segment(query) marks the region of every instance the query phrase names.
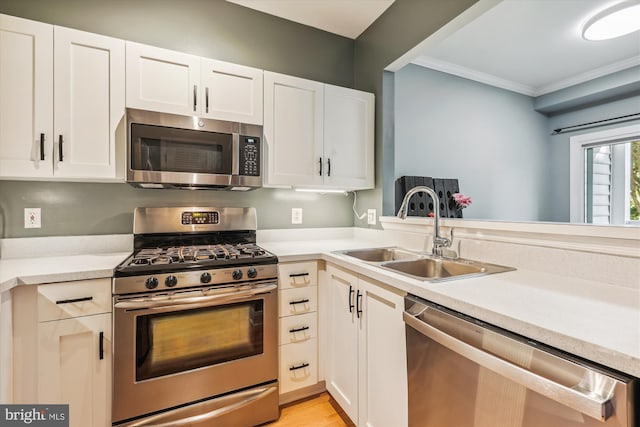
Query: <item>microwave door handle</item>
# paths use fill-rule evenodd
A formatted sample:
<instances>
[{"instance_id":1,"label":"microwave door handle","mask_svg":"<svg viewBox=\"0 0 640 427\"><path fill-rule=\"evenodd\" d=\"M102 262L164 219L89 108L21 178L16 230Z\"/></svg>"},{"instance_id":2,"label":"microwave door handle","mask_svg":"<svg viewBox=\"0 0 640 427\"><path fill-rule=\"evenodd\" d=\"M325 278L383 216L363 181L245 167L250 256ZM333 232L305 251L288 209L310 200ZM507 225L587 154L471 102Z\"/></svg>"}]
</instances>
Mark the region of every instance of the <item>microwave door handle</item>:
<instances>
[{"instance_id":1,"label":"microwave door handle","mask_svg":"<svg viewBox=\"0 0 640 427\"><path fill-rule=\"evenodd\" d=\"M232 136L232 175L236 176L240 174L240 135L237 133L233 133Z\"/></svg>"},{"instance_id":2,"label":"microwave door handle","mask_svg":"<svg viewBox=\"0 0 640 427\"><path fill-rule=\"evenodd\" d=\"M251 290L231 292L213 295L156 300L148 299L150 300L121 301L114 304L114 308L123 309L150 309L183 308L188 306L203 305L209 305L213 302L217 305L231 301L246 299L262 293L267 293L277 288L278 285L272 284Z\"/></svg>"}]
</instances>

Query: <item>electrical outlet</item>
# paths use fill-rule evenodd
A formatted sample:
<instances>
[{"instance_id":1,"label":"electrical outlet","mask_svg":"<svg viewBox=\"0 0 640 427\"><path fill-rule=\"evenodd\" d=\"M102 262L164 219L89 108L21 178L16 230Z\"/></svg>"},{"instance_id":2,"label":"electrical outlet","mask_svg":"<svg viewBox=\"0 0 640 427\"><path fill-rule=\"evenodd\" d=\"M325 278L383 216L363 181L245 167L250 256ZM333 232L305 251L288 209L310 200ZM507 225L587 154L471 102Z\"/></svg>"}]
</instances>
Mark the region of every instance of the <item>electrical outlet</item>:
<instances>
[{"instance_id":1,"label":"electrical outlet","mask_svg":"<svg viewBox=\"0 0 640 427\"><path fill-rule=\"evenodd\" d=\"M292 208L291 211L291 223L294 224L302 224L302 208Z\"/></svg>"},{"instance_id":2,"label":"electrical outlet","mask_svg":"<svg viewBox=\"0 0 640 427\"><path fill-rule=\"evenodd\" d=\"M368 225L375 225L376 223L376 209L368 209L367 214L367 221Z\"/></svg>"},{"instance_id":3,"label":"electrical outlet","mask_svg":"<svg viewBox=\"0 0 640 427\"><path fill-rule=\"evenodd\" d=\"M24 208L24 228L41 228L41 208Z\"/></svg>"}]
</instances>

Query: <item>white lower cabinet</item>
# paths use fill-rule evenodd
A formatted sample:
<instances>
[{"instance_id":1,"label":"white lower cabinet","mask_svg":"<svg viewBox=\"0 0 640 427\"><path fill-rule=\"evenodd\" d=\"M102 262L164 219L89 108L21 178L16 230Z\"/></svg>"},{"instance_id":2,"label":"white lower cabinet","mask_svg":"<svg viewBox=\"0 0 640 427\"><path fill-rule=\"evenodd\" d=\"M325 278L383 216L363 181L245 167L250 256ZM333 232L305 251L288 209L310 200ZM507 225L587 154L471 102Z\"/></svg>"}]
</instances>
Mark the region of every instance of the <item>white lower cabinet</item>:
<instances>
[{"instance_id":1,"label":"white lower cabinet","mask_svg":"<svg viewBox=\"0 0 640 427\"><path fill-rule=\"evenodd\" d=\"M318 382L317 297L317 262L304 262L282 263L279 266L279 317L279 353L280 363L279 374L281 403L298 399L313 393Z\"/></svg>"},{"instance_id":2,"label":"white lower cabinet","mask_svg":"<svg viewBox=\"0 0 640 427\"><path fill-rule=\"evenodd\" d=\"M327 325L326 338L326 387L333 397L356 425L376 427L401 427L407 425L407 387L405 329L402 317L404 300L402 295L383 285L328 264L326 278L327 313L325 317Z\"/></svg>"},{"instance_id":3,"label":"white lower cabinet","mask_svg":"<svg viewBox=\"0 0 640 427\"><path fill-rule=\"evenodd\" d=\"M45 404L69 404L69 414L70 426L110 426L111 412L111 313L44 322L38 324L38 402Z\"/></svg>"},{"instance_id":4,"label":"white lower cabinet","mask_svg":"<svg viewBox=\"0 0 640 427\"><path fill-rule=\"evenodd\" d=\"M14 322L14 403L31 404L69 404L69 427L106 427L111 426L111 293L111 280L106 278L80 281L16 287L12 291Z\"/></svg>"}]
</instances>

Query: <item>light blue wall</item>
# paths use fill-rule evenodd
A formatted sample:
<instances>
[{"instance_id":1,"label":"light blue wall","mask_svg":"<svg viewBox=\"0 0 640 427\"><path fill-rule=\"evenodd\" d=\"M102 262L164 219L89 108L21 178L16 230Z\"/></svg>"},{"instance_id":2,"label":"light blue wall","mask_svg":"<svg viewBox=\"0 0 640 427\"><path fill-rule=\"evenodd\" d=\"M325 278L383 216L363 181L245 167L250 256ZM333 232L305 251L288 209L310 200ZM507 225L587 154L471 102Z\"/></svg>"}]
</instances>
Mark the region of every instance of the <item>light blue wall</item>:
<instances>
[{"instance_id":1,"label":"light blue wall","mask_svg":"<svg viewBox=\"0 0 640 427\"><path fill-rule=\"evenodd\" d=\"M463 211L465 218L528 221L546 220L551 216L547 198L550 185L546 164L550 149L547 117L533 110L534 98L410 64L395 74L395 178L402 176L426 176L458 179L461 192L472 197L474 203Z\"/></svg>"}]
</instances>

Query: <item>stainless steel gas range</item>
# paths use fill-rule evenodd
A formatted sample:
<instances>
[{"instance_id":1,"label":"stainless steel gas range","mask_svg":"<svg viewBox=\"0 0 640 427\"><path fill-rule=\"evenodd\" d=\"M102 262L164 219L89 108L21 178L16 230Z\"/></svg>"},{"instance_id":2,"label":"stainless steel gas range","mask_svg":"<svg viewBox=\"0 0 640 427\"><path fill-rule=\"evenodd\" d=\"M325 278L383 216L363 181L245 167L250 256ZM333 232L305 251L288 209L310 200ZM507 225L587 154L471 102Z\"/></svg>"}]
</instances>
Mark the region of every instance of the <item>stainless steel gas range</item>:
<instances>
[{"instance_id":1,"label":"stainless steel gas range","mask_svg":"<svg viewBox=\"0 0 640 427\"><path fill-rule=\"evenodd\" d=\"M278 418L277 289L277 257L255 244L257 223L255 208L188 207L184 208L137 208L134 213L134 253L115 269L113 285L114 302L113 365L113 424L119 426L253 426Z\"/></svg>"}]
</instances>

